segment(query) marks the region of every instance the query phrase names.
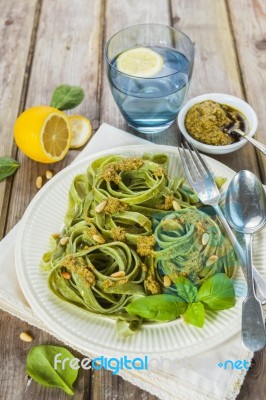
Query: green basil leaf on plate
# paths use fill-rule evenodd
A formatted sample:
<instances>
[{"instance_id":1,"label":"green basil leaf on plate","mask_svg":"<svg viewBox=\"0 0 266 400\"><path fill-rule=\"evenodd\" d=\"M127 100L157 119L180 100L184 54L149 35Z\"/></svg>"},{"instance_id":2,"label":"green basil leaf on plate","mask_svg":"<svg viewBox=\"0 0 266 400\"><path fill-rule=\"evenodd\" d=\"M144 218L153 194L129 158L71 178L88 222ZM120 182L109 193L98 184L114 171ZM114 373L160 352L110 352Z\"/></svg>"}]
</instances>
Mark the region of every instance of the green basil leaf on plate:
<instances>
[{"instance_id":1,"label":"green basil leaf on plate","mask_svg":"<svg viewBox=\"0 0 266 400\"><path fill-rule=\"evenodd\" d=\"M0 182L12 175L13 175L20 166L20 164L14 159L10 157L0 157Z\"/></svg>"},{"instance_id":2,"label":"green basil leaf on plate","mask_svg":"<svg viewBox=\"0 0 266 400\"><path fill-rule=\"evenodd\" d=\"M142 318L138 316L132 315L127 314L129 313L124 312L120 312L116 320L116 331L123 337L125 337L133 335L137 333L138 333L142 323Z\"/></svg>"},{"instance_id":3,"label":"green basil leaf on plate","mask_svg":"<svg viewBox=\"0 0 266 400\"><path fill-rule=\"evenodd\" d=\"M76 379L78 374L78 370L73 368L70 364L75 357L66 349L60 346L44 345L37 345L39 346L32 347L28 354L26 368L27 374L38 383L47 387L57 387L63 389L68 395L74 395L73 386L72 386ZM55 364L55 358L57 354L61 355L57 357L59 361L68 358L68 359L65 363L59 362L56 365L56 369L54 368Z\"/></svg>"},{"instance_id":4,"label":"green basil leaf on plate","mask_svg":"<svg viewBox=\"0 0 266 400\"><path fill-rule=\"evenodd\" d=\"M60 110L67 110L72 109L79 105L82 101L84 98L84 92L82 88L77 86L72 86L63 84L63 85L58 86L55 90L52 97L50 105Z\"/></svg>"},{"instance_id":5,"label":"green basil leaf on plate","mask_svg":"<svg viewBox=\"0 0 266 400\"><path fill-rule=\"evenodd\" d=\"M183 298L187 303L192 303L197 301L197 289L196 287L191 281L184 277L178 277L174 279L175 286L176 284L177 292L178 296Z\"/></svg>"},{"instance_id":6,"label":"green basil leaf on plate","mask_svg":"<svg viewBox=\"0 0 266 400\"><path fill-rule=\"evenodd\" d=\"M198 327L203 327L204 323L204 319L205 315L204 306L201 302L196 302L198 303L190 303L186 311L182 316L187 323L192 324Z\"/></svg>"},{"instance_id":7,"label":"green basil leaf on plate","mask_svg":"<svg viewBox=\"0 0 266 400\"><path fill-rule=\"evenodd\" d=\"M209 278L203 283L198 292L198 300L204 303L205 309L214 310L222 310L230 308L235 305L235 292L233 284L231 280L226 275L222 273L218 273Z\"/></svg>"},{"instance_id":8,"label":"green basil leaf on plate","mask_svg":"<svg viewBox=\"0 0 266 400\"><path fill-rule=\"evenodd\" d=\"M155 321L168 321L176 319L179 316L184 313L187 307L187 303L180 297L166 294L161 294L157 295L153 295L141 298L134 301L128 305L125 309L130 314L137 315L143 318Z\"/></svg>"}]
</instances>

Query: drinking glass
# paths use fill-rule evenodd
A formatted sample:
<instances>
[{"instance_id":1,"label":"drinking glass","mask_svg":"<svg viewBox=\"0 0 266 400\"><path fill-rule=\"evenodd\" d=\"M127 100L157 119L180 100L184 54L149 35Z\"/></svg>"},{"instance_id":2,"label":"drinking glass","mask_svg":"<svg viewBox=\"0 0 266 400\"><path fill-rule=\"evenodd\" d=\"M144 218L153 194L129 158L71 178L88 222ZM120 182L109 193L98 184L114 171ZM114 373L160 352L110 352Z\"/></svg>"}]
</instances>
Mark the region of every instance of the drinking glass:
<instances>
[{"instance_id":1,"label":"drinking glass","mask_svg":"<svg viewBox=\"0 0 266 400\"><path fill-rule=\"evenodd\" d=\"M129 125L137 131L145 133L154 133L162 131L169 127L175 120L187 93L193 69L194 53L194 46L189 37L181 31L165 25L155 24L142 24L126 28L120 31L110 38L105 47L105 56L107 63L107 73L110 86L113 96L122 114ZM134 76L120 71L117 66L117 59L125 51L139 47L152 50L158 54L163 58L162 68L154 75L148 77Z\"/></svg>"}]
</instances>

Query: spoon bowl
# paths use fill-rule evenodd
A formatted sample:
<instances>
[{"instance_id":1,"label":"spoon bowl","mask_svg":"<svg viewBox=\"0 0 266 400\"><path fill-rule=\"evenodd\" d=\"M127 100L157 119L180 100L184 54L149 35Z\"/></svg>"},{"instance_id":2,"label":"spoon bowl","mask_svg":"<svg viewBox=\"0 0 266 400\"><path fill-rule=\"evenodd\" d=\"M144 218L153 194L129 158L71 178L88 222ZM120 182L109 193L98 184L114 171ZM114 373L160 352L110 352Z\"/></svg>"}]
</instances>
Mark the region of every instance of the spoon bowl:
<instances>
[{"instance_id":1,"label":"spoon bowl","mask_svg":"<svg viewBox=\"0 0 266 400\"><path fill-rule=\"evenodd\" d=\"M260 181L254 174L249 171L243 170L238 173L232 180L228 189L226 197L225 209L227 217L230 222L230 224L236 231L249 234L254 233L263 227L266 222L266 197L264 189Z\"/></svg>"}]
</instances>

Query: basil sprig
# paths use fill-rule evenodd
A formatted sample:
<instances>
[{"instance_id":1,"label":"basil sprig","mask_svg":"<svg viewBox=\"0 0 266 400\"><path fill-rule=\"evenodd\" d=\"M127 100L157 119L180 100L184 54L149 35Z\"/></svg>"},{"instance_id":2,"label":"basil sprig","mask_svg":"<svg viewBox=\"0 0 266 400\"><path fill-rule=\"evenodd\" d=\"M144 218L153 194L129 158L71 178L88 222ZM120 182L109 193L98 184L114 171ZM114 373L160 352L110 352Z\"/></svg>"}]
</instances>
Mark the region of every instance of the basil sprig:
<instances>
[{"instance_id":1,"label":"basil sprig","mask_svg":"<svg viewBox=\"0 0 266 400\"><path fill-rule=\"evenodd\" d=\"M72 386L76 379L78 374L78 370L71 367L70 362L76 358L66 349L60 346L44 345L39 345L32 348L28 353L26 367L27 374L38 383L47 387L57 387L63 389L68 395L74 395L73 388ZM55 358L60 352L60 360L69 359L64 363L57 363L56 368L54 368Z\"/></svg>"},{"instance_id":2,"label":"basil sprig","mask_svg":"<svg viewBox=\"0 0 266 400\"><path fill-rule=\"evenodd\" d=\"M2 181L9 176L13 175L20 166L20 164L14 159L10 157L0 157L0 182Z\"/></svg>"},{"instance_id":3,"label":"basil sprig","mask_svg":"<svg viewBox=\"0 0 266 400\"><path fill-rule=\"evenodd\" d=\"M222 273L217 273L206 280L199 289L189 280L184 277L179 277L175 278L175 286L177 295L167 294L152 295L135 300L126 307L126 311L131 315L136 315L148 320L159 321L168 321L173 320L181 315L185 321L198 327L203 327L205 316L205 309L216 311L230 308L235 305L235 293L233 284L226 274Z\"/></svg>"},{"instance_id":4,"label":"basil sprig","mask_svg":"<svg viewBox=\"0 0 266 400\"><path fill-rule=\"evenodd\" d=\"M54 92L50 103L51 106L56 108L60 110L67 110L72 109L79 105L82 101L84 98L84 92L82 88L77 86L72 86L63 84L57 87Z\"/></svg>"},{"instance_id":5,"label":"basil sprig","mask_svg":"<svg viewBox=\"0 0 266 400\"><path fill-rule=\"evenodd\" d=\"M217 273L209 278L197 289L188 279L181 277L176 278L175 282L178 295L183 297L189 304L187 309L183 316L185 321L198 327L202 327L204 325L205 309L215 311L227 309L233 307L235 304L235 293L233 284L226 274L222 273Z\"/></svg>"}]
</instances>

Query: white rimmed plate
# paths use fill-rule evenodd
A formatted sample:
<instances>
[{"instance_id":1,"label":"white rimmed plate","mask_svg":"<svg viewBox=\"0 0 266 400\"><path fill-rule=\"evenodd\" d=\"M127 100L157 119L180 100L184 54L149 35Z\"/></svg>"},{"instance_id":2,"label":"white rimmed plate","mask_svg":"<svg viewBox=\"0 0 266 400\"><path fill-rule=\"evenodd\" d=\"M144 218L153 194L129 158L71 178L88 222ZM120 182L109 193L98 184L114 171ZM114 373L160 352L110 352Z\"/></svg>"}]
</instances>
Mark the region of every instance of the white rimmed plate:
<instances>
[{"instance_id":1,"label":"white rimmed plate","mask_svg":"<svg viewBox=\"0 0 266 400\"><path fill-rule=\"evenodd\" d=\"M171 146L137 145L114 148L92 155L64 169L42 188L32 201L24 214L16 244L16 269L20 285L27 300L32 308L42 321L62 339L89 352L118 356L127 355L166 354L170 357L174 355L180 357L193 356L222 343L240 331L241 303L242 299L238 297L236 306L230 309L211 314L207 314L204 327L202 329L186 324L180 319L168 323L143 325L139 333L130 337L122 338L118 335L115 329L115 322L111 319L89 313L59 299L48 290L47 279L47 273L40 271L38 267L42 254L48 250L48 239L51 234L59 231L62 225L67 206L69 188L72 181L77 174L84 173L91 162L97 158L110 154L120 154L124 156L141 156L145 153L167 153L169 157L169 175L185 176L179 157L177 149ZM257 233L254 245L254 263L260 272L264 272L263 267L266 263L266 230ZM235 174L232 170L215 160L205 157L208 164L216 176L222 176L228 178L228 183ZM238 271L236 277L243 281L242 273Z\"/></svg>"}]
</instances>

